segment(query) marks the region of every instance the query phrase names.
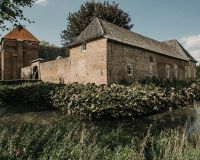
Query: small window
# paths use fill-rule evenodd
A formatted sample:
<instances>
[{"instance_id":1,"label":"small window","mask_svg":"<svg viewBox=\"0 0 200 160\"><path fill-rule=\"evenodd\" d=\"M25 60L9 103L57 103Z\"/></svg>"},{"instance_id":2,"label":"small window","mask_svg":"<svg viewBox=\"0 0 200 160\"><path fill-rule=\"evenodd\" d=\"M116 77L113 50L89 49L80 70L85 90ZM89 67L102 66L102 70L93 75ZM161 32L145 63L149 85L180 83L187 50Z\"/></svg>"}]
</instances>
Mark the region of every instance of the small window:
<instances>
[{"instance_id":1,"label":"small window","mask_svg":"<svg viewBox=\"0 0 200 160\"><path fill-rule=\"evenodd\" d=\"M154 64L152 63L151 62L149 66L150 68L150 77L153 77L154 75Z\"/></svg>"},{"instance_id":2,"label":"small window","mask_svg":"<svg viewBox=\"0 0 200 160\"><path fill-rule=\"evenodd\" d=\"M151 62L153 62L153 57L151 55L149 58L149 62L153 63Z\"/></svg>"},{"instance_id":3,"label":"small window","mask_svg":"<svg viewBox=\"0 0 200 160\"><path fill-rule=\"evenodd\" d=\"M196 78L196 68L194 68L194 78Z\"/></svg>"},{"instance_id":4,"label":"small window","mask_svg":"<svg viewBox=\"0 0 200 160\"><path fill-rule=\"evenodd\" d=\"M169 80L170 76L170 65L166 65L166 76Z\"/></svg>"},{"instance_id":5,"label":"small window","mask_svg":"<svg viewBox=\"0 0 200 160\"><path fill-rule=\"evenodd\" d=\"M185 78L189 77L188 76L188 68L189 67L185 66Z\"/></svg>"},{"instance_id":6,"label":"small window","mask_svg":"<svg viewBox=\"0 0 200 160\"><path fill-rule=\"evenodd\" d=\"M81 46L81 52L82 52L86 51L87 47L86 49L86 43L83 43Z\"/></svg>"},{"instance_id":7,"label":"small window","mask_svg":"<svg viewBox=\"0 0 200 160\"><path fill-rule=\"evenodd\" d=\"M191 68L192 67L188 66L188 77L191 78Z\"/></svg>"},{"instance_id":8,"label":"small window","mask_svg":"<svg viewBox=\"0 0 200 160\"><path fill-rule=\"evenodd\" d=\"M174 68L175 74L175 78L178 78L178 67L175 63Z\"/></svg>"},{"instance_id":9,"label":"small window","mask_svg":"<svg viewBox=\"0 0 200 160\"><path fill-rule=\"evenodd\" d=\"M133 66L131 64L127 64L127 75L129 76L133 76Z\"/></svg>"}]
</instances>

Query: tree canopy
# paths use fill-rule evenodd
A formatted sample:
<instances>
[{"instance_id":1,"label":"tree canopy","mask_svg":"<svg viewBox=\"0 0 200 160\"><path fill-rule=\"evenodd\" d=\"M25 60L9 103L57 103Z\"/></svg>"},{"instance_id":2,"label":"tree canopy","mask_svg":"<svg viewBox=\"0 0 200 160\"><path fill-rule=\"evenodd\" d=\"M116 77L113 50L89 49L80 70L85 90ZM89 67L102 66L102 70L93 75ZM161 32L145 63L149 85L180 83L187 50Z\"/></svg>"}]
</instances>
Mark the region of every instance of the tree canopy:
<instances>
[{"instance_id":1,"label":"tree canopy","mask_svg":"<svg viewBox=\"0 0 200 160\"><path fill-rule=\"evenodd\" d=\"M115 2L110 3L109 1L100 2L96 2L93 0L92 1L88 1L81 5L79 10L73 13L69 13L67 20L68 22L66 30L62 31L61 36L63 44L67 44L75 39L89 24L96 17L107 21L129 30L133 27L133 24L131 24L130 25L131 19L128 13L123 10L119 8L119 4Z\"/></svg>"},{"instance_id":2,"label":"tree canopy","mask_svg":"<svg viewBox=\"0 0 200 160\"><path fill-rule=\"evenodd\" d=\"M35 1L36 0L0 0L0 30L5 31L3 30L8 30L6 23L11 23L13 25L19 25L20 23L20 21L28 21L30 23L32 22L23 15L22 7L31 7Z\"/></svg>"},{"instance_id":3,"label":"tree canopy","mask_svg":"<svg viewBox=\"0 0 200 160\"><path fill-rule=\"evenodd\" d=\"M50 44L49 42L45 41L40 41L40 44L38 48L39 58L43 58L46 61L54 60L59 57L67 57L69 56L69 52L67 48L63 47L59 47L54 44Z\"/></svg>"}]
</instances>

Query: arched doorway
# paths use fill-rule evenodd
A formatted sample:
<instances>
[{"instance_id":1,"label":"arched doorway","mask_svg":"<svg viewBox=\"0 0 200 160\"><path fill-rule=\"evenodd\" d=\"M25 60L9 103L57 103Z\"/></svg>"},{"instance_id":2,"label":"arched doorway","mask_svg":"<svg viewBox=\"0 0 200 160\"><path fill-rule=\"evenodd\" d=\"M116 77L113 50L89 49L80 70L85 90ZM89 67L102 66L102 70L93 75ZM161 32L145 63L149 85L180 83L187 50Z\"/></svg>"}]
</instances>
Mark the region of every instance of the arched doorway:
<instances>
[{"instance_id":1,"label":"arched doorway","mask_svg":"<svg viewBox=\"0 0 200 160\"><path fill-rule=\"evenodd\" d=\"M38 66L34 66L33 69L33 79L38 80L39 79Z\"/></svg>"}]
</instances>

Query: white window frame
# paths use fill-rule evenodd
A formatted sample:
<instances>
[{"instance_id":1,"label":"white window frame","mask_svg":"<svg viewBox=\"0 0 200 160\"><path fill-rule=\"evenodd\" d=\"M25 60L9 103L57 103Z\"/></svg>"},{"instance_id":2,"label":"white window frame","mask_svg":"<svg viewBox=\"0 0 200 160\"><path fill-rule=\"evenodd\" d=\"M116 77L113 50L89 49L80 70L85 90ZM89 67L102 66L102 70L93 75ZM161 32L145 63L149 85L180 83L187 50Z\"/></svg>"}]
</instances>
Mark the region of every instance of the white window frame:
<instances>
[{"instance_id":1,"label":"white window frame","mask_svg":"<svg viewBox=\"0 0 200 160\"><path fill-rule=\"evenodd\" d=\"M170 76L170 65L166 65L166 78L168 78L169 80Z\"/></svg>"},{"instance_id":2,"label":"white window frame","mask_svg":"<svg viewBox=\"0 0 200 160\"><path fill-rule=\"evenodd\" d=\"M127 75L129 76L133 76L133 65L129 63L126 65Z\"/></svg>"},{"instance_id":3,"label":"white window frame","mask_svg":"<svg viewBox=\"0 0 200 160\"><path fill-rule=\"evenodd\" d=\"M86 43L82 43L81 48L81 52L83 52L87 51L87 44Z\"/></svg>"}]
</instances>

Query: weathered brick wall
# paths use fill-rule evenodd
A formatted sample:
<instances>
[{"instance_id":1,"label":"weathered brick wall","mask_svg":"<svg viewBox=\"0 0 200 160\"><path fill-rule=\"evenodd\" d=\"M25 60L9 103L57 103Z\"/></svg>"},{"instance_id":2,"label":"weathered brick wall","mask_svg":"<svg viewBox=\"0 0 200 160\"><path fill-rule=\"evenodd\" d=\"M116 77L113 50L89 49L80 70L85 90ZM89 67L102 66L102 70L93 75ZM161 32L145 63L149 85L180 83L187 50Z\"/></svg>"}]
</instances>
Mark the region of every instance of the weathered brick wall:
<instances>
[{"instance_id":1,"label":"weathered brick wall","mask_svg":"<svg viewBox=\"0 0 200 160\"><path fill-rule=\"evenodd\" d=\"M93 41L86 44L86 50L81 52L81 46L73 47L75 48L70 49L70 57L54 60L37 64L40 71L40 76L41 80L59 83L79 82L80 83L94 83L98 84L117 83L128 82L130 83L136 80L140 80L149 77L154 76L160 79L167 80L166 64L170 67L169 78L171 80L185 80L194 79L195 73L194 75L195 63L190 63L186 61L176 59L164 56L163 55L148 51L138 48L126 45L105 39L98 39ZM133 74L134 75L128 76L127 71L127 64L132 64ZM191 71L189 77L189 71L185 72L185 68ZM28 69L24 68L24 72L28 71ZM176 76L176 66L177 68L177 79ZM34 64L31 64L33 68Z\"/></svg>"},{"instance_id":2,"label":"weathered brick wall","mask_svg":"<svg viewBox=\"0 0 200 160\"><path fill-rule=\"evenodd\" d=\"M38 44L27 44L24 48L24 49L23 53L24 51L23 60L23 67L26 67L31 65L31 61L32 61L38 58L38 49L37 51L38 47Z\"/></svg>"},{"instance_id":3,"label":"weathered brick wall","mask_svg":"<svg viewBox=\"0 0 200 160\"><path fill-rule=\"evenodd\" d=\"M192 61L190 61L188 65L188 69L191 70L188 72L190 72L188 76L189 78L189 79L193 80L196 79L196 63Z\"/></svg>"},{"instance_id":4,"label":"weathered brick wall","mask_svg":"<svg viewBox=\"0 0 200 160\"><path fill-rule=\"evenodd\" d=\"M81 46L80 46L70 49L71 67L71 82L75 82L86 83L90 82L91 83L102 84L107 83L107 40L105 39L100 39L87 43L86 46L87 50L83 52L81 52Z\"/></svg>"},{"instance_id":5,"label":"weathered brick wall","mask_svg":"<svg viewBox=\"0 0 200 160\"><path fill-rule=\"evenodd\" d=\"M70 49L70 57L54 60L42 63L40 63L40 68L41 80L46 81L58 83L62 82L63 83L75 82L84 83L89 83L103 84L107 83L107 65L106 67L107 61L106 57L107 47L107 40L105 39L100 39L93 41L86 44L86 51L82 52L81 50L81 46L73 47L75 48Z\"/></svg>"},{"instance_id":6,"label":"weathered brick wall","mask_svg":"<svg viewBox=\"0 0 200 160\"><path fill-rule=\"evenodd\" d=\"M40 72L41 80L56 83L66 83L70 82L71 73L70 62L70 58L66 57L68 58L63 58L46 62L42 63L40 63Z\"/></svg>"},{"instance_id":7,"label":"weathered brick wall","mask_svg":"<svg viewBox=\"0 0 200 160\"><path fill-rule=\"evenodd\" d=\"M170 72L169 79L172 80L178 79L179 80L185 80L194 79L194 68L191 68L191 78L185 77L185 68L189 63L185 61L180 60L168 57L152 52L148 51L138 48L114 42L115 41L108 41L108 83L117 83L126 82L130 83L134 81L135 80L139 80L144 79L148 77L154 76L160 79L167 80L166 65L170 65ZM128 76L127 73L127 64L131 64L133 67L133 76ZM177 75L177 79L175 75L175 65L177 65L178 70ZM151 74L150 73L150 65L152 65L153 75ZM150 62L150 59L152 59L152 62Z\"/></svg>"},{"instance_id":8,"label":"weathered brick wall","mask_svg":"<svg viewBox=\"0 0 200 160\"><path fill-rule=\"evenodd\" d=\"M20 79L21 77L21 68L25 67L30 65L30 62L38 57L38 53L37 50L38 44L34 44L21 41L11 40L10 40L4 39L2 45L3 50L2 51L2 70L3 68L2 74L3 74L2 78L3 80Z\"/></svg>"}]
</instances>

